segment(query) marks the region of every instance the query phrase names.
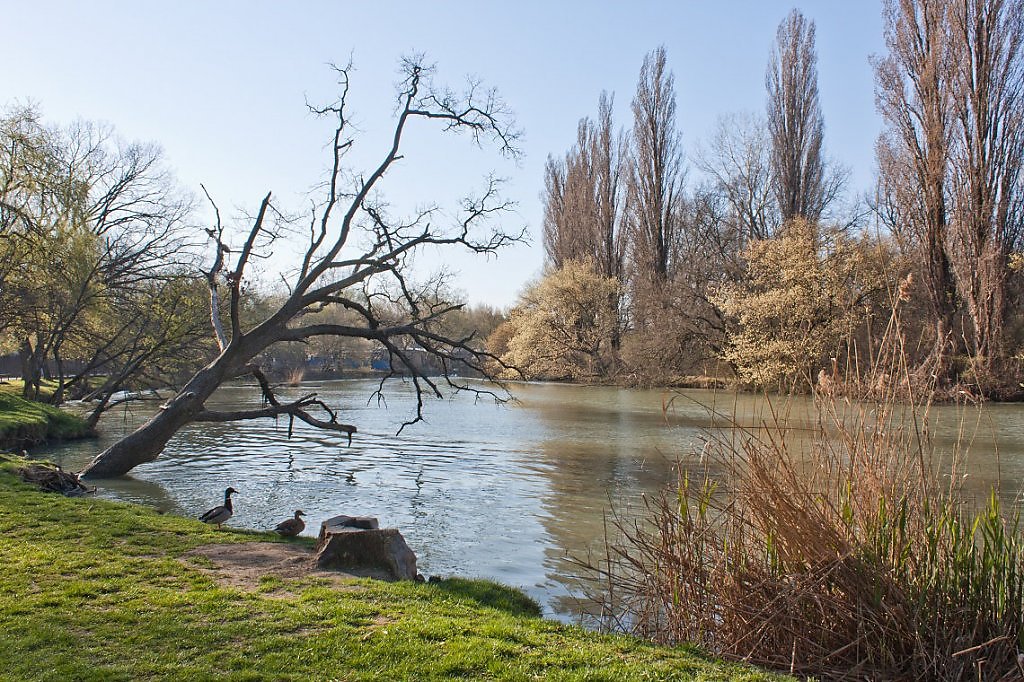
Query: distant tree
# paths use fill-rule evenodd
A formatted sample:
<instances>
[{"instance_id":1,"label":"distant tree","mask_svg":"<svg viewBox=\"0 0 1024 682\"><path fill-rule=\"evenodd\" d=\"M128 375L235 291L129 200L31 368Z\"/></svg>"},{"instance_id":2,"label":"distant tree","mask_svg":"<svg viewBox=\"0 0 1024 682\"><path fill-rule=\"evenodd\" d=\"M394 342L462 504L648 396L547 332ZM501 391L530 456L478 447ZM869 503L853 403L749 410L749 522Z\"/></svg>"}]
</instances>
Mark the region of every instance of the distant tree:
<instances>
[{"instance_id":1,"label":"distant tree","mask_svg":"<svg viewBox=\"0 0 1024 682\"><path fill-rule=\"evenodd\" d=\"M676 103L673 74L668 70L665 48L659 47L645 57L640 73L636 94L632 102L633 122L632 149L628 187L628 210L626 219L629 232L632 279L656 287L668 279L672 246L678 226L684 176L681 135L676 128Z\"/></svg>"},{"instance_id":2,"label":"distant tree","mask_svg":"<svg viewBox=\"0 0 1024 682\"><path fill-rule=\"evenodd\" d=\"M845 178L842 170L828 168L823 149L824 124L818 97L817 75L817 56L815 46L815 26L813 21L808 21L799 10L794 9L778 27L776 42L771 52L766 76L767 98L767 124L770 137L773 180L777 204L783 222L798 217L814 221L819 219L828 205L837 197Z\"/></svg>"},{"instance_id":3,"label":"distant tree","mask_svg":"<svg viewBox=\"0 0 1024 682\"><path fill-rule=\"evenodd\" d=\"M1006 353L1007 297L1010 255L1020 247L1024 226L1024 34L1024 3L1019 0L967 0L951 3L948 13L951 41L952 114L956 121L951 157L954 213L950 248L954 273L972 322L971 345L976 364L986 380L1001 383L1000 370Z\"/></svg>"},{"instance_id":4,"label":"distant tree","mask_svg":"<svg viewBox=\"0 0 1024 682\"><path fill-rule=\"evenodd\" d=\"M749 240L764 239L775 234L780 221L772 169L772 148L766 122L761 118L749 115L732 115L719 118L711 141L697 153L696 165L710 178L710 190L722 198L727 209L723 217L723 231L737 250L742 249Z\"/></svg>"},{"instance_id":5,"label":"distant tree","mask_svg":"<svg viewBox=\"0 0 1024 682\"><path fill-rule=\"evenodd\" d=\"M82 475L100 477L120 475L145 462L154 460L181 426L194 422L220 422L283 416L352 437L357 427L341 422L338 413L313 393L281 401L257 363L258 355L278 344L298 343L318 337L346 337L369 340L390 360L390 370L383 380L400 375L409 378L417 393L417 411L408 424L421 420L425 394L441 395L439 380L454 390L494 393L458 381L454 372L465 367L487 374L486 353L474 349L466 338L451 338L434 331L434 323L461 306L438 298L437 280L415 283L408 270L410 259L424 249L462 247L477 253L490 253L520 238L497 227L481 232L490 220L503 214L511 205L499 197L499 183L491 177L479 195L467 197L449 230L438 226L440 216L437 208L427 208L410 217L391 217L379 189L402 155L400 147L412 121L434 122L447 131L469 133L475 141L493 140L504 154L516 154L516 136L500 98L473 81L462 95L431 85L431 69L418 57L404 60L392 140L378 164L364 173L353 173L343 165L354 142L348 110L349 69L338 69L342 93L336 103L313 111L336 121L331 144L331 169L323 186L323 200L315 204L302 255L282 301L259 323L248 325L242 316L243 290L251 260L281 237L289 226L274 219L280 216L267 193L239 245L231 246L220 219L209 231L215 256L205 271L210 287L211 321L218 351L150 421L97 456ZM206 401L224 381L243 376L253 376L260 385L266 406L252 410L220 411L207 408ZM335 307L357 312L359 324L314 323L306 316ZM442 370L441 380L424 375L411 351L427 353ZM224 319L221 315L221 299L226 297Z\"/></svg>"},{"instance_id":6,"label":"distant tree","mask_svg":"<svg viewBox=\"0 0 1024 682\"><path fill-rule=\"evenodd\" d=\"M947 191L952 124L949 38L947 19L948 1L888 0L885 7L885 38L889 55L875 61L877 106L888 126L877 146L879 174L879 215L907 251L914 254L933 326L931 353L923 367L927 375L946 376L958 299L948 252L949 210Z\"/></svg>"},{"instance_id":7,"label":"distant tree","mask_svg":"<svg viewBox=\"0 0 1024 682\"><path fill-rule=\"evenodd\" d=\"M6 331L19 319L22 301L19 295L23 291L25 265L36 255L35 245L44 235L44 229L40 222L39 216L48 212L47 204L51 200L45 179L58 173L53 155L50 131L43 126L37 111L27 107L18 107L5 112L0 119L0 292L0 334Z\"/></svg>"},{"instance_id":8,"label":"distant tree","mask_svg":"<svg viewBox=\"0 0 1024 682\"><path fill-rule=\"evenodd\" d=\"M1011 254L1020 248L1024 223L1021 167L1024 162L1024 58L1020 47L1024 36L1024 4L1018 0L935 0L894 0L886 5L886 39L890 54L876 62L879 107L890 127L879 145L880 187L880 214L904 243L921 254L921 272L934 326L934 348L924 369L943 378L952 369L946 359L951 348L967 350L983 390L1001 390L1009 377L1000 368L1008 352L1006 337ZM962 305L970 327L957 335L955 318Z\"/></svg>"},{"instance_id":9,"label":"distant tree","mask_svg":"<svg viewBox=\"0 0 1024 682\"><path fill-rule=\"evenodd\" d=\"M583 261L568 261L559 269L550 271L541 280L526 288L507 320L491 339L492 348L503 351L502 359L511 369L505 370L508 378L550 379L582 381L602 380L612 375L616 361L616 352L611 342L618 319L618 312L613 303L618 297L619 280L602 275L591 260Z\"/></svg>"},{"instance_id":10,"label":"distant tree","mask_svg":"<svg viewBox=\"0 0 1024 682\"><path fill-rule=\"evenodd\" d=\"M9 269L2 275L7 304L0 327L21 349L26 397L38 397L40 379L50 366L58 383L51 400L58 403L63 399L66 360L92 360L92 372L110 370L96 362L109 343L99 340L91 348L83 344L91 329L116 326L113 321L103 319L105 312L132 309L132 297L149 295L156 283L181 264L187 256L182 237L190 204L163 166L160 150L153 146L119 141L109 128L81 122L62 128L43 125L33 110L18 110L6 119L1 131L5 152L0 159L0 228Z\"/></svg>"},{"instance_id":11,"label":"distant tree","mask_svg":"<svg viewBox=\"0 0 1024 682\"><path fill-rule=\"evenodd\" d=\"M677 317L682 311L674 298L672 280L679 253L677 246L685 205L684 187L685 173L681 135L676 126L676 99L673 74L668 70L665 49L660 47L645 57L632 103L633 123L625 216L628 262L625 278L628 300L623 350L630 367L657 368L658 375L665 376L673 372L679 339ZM650 372L644 371L645 383Z\"/></svg>"},{"instance_id":12,"label":"distant tree","mask_svg":"<svg viewBox=\"0 0 1024 682\"><path fill-rule=\"evenodd\" d=\"M603 92L599 100L597 121L585 118L579 122L576 144L568 151L563 160L548 159L545 169L543 243L548 264L557 270L567 261L591 259L605 276L616 277L621 275L624 256L624 236L621 228L623 193L621 181L625 143L624 135L614 132L612 116L612 97Z\"/></svg>"},{"instance_id":13,"label":"distant tree","mask_svg":"<svg viewBox=\"0 0 1024 682\"><path fill-rule=\"evenodd\" d=\"M453 312L438 323L438 331L448 337L453 338L466 339L466 343L477 349L482 350L486 349L486 340L507 317L502 310L486 304L476 304L467 306Z\"/></svg>"}]
</instances>

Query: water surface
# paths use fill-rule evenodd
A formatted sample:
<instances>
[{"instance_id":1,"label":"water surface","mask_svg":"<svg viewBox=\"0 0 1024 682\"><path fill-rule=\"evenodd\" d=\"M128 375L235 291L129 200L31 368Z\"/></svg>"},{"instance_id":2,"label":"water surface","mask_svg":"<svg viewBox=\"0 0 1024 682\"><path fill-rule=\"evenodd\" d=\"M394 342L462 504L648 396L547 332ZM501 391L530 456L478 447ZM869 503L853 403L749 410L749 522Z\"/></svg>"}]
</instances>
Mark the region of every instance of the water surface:
<instances>
[{"instance_id":1,"label":"water surface","mask_svg":"<svg viewBox=\"0 0 1024 682\"><path fill-rule=\"evenodd\" d=\"M338 514L377 516L383 526L398 526L417 555L420 573L485 577L523 588L543 605L547 615L572 620L578 611L576 569L570 559L600 550L608 509L630 512L642 506L641 495L656 494L674 479L676 459L693 462L709 429L724 425L709 416L709 408L731 415L748 424L771 418L772 410L786 409L795 432L812 427L814 411L806 399L768 406L761 397L698 391L645 390L541 384L514 385L515 403L501 405L465 394L426 403L426 421L396 432L414 413L414 393L408 384L389 387L386 402L366 401L378 384L371 380L306 383L295 394L314 390L360 431L348 446L345 437L296 423L290 440L287 420L263 420L226 424L194 424L180 431L157 461L136 468L129 477L99 482L99 496L149 505L192 517L220 502L225 487L236 487L235 514L228 527L269 529L301 507L307 514L306 535L316 535L321 519ZM959 433L972 441L968 487L981 492L1000 480L1004 499L1017 500L1024 477L1024 406L995 404L982 410L943 407L934 412L931 435L938 449L949 448ZM81 469L98 450L141 423L157 404L131 402L103 417L100 441L82 441L36 451L73 470ZM259 395L253 386L228 385L210 400L210 407L257 408Z\"/></svg>"}]
</instances>

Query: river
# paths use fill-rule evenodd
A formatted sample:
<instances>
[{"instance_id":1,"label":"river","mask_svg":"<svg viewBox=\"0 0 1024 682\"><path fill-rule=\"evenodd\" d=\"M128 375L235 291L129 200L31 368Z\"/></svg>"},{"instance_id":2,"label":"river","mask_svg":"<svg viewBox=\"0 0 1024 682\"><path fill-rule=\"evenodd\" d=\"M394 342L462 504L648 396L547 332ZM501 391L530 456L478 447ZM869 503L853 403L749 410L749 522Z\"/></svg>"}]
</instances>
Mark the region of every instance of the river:
<instances>
[{"instance_id":1,"label":"river","mask_svg":"<svg viewBox=\"0 0 1024 682\"><path fill-rule=\"evenodd\" d=\"M541 603L547 616L573 621L580 610L578 572L571 559L601 548L608 509L637 510L643 494L656 494L675 478L675 461L690 459L713 424L709 406L752 424L766 417L769 408L761 397L703 391L639 390L547 384L515 384L515 401L502 405L464 393L447 399L426 401L426 421L396 432L414 413L415 395L410 386L397 383L386 390L387 402L368 401L377 381L357 380L305 383L292 393L317 392L328 404L341 408L340 420L359 426L350 446L343 437L297 423L289 439L287 420L192 425L180 431L157 461L134 469L131 476L97 483L100 497L147 504L178 515L195 516L221 501L224 487L236 487L235 514L227 526L267 530L299 508L306 512L308 536L317 534L320 520L338 514L377 516L383 526L398 527L417 555L421 574L484 577L519 587ZM1003 499L1016 503L1024 485L1024 406L990 405L982 408L933 407L932 438L938 451L948 450L959 436L970 444L968 489L982 493L999 480ZM104 416L100 424L102 438L37 449L31 454L50 458L70 470L80 470L97 451L141 423L156 407L155 403L125 403ZM259 394L252 386L227 385L208 404L236 409L259 406ZM799 399L788 406L791 427L810 427L813 409L809 401Z\"/></svg>"}]
</instances>

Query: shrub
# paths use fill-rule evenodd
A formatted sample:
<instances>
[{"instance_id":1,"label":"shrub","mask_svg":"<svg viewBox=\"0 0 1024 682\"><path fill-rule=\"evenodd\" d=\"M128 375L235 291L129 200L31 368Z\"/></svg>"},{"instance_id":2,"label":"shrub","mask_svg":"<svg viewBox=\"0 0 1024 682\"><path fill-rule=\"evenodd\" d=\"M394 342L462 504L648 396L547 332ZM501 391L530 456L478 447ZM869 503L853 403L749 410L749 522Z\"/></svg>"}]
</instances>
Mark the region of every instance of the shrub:
<instances>
[{"instance_id":1,"label":"shrub","mask_svg":"<svg viewBox=\"0 0 1024 682\"><path fill-rule=\"evenodd\" d=\"M568 260L562 267L547 274L539 281L527 287L509 316L488 341L491 352L501 351L502 360L522 372L505 372L505 378L547 379L589 381L606 378L612 374L617 361L614 344L618 328L619 283L617 279L605 277L598 273L590 260L582 261Z\"/></svg>"},{"instance_id":2,"label":"shrub","mask_svg":"<svg viewBox=\"0 0 1024 682\"><path fill-rule=\"evenodd\" d=\"M742 255L748 265L745 280L722 287L713 298L723 312L736 322L722 356L749 385L771 389L800 385L804 389L843 344L850 339L872 309L887 281L883 269L884 251L867 239L853 240L834 230L800 219L788 222L779 236L751 242Z\"/></svg>"}]
</instances>

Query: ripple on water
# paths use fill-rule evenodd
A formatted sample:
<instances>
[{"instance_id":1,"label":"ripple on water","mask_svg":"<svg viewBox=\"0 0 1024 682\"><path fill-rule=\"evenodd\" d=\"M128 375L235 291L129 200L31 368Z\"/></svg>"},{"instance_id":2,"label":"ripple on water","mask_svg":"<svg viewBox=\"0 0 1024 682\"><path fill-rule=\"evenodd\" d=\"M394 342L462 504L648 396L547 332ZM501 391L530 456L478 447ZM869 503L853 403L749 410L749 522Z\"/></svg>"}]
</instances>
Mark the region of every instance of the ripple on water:
<instances>
[{"instance_id":1,"label":"ripple on water","mask_svg":"<svg viewBox=\"0 0 1024 682\"><path fill-rule=\"evenodd\" d=\"M300 507L307 513L306 535L316 535L321 519L340 513L377 515L383 525L399 527L417 554L422 573L482 576L521 586L553 615L572 619L579 568L568 558L600 550L609 507L638 509L643 494L656 494L675 478L674 461L692 450L712 422L699 402L723 404L722 396L694 391L695 400L674 400L668 392L530 384L515 387L522 400L514 406L501 407L466 396L426 403L427 421L395 432L416 410L408 386L390 391L386 408L365 400L377 382L352 381L316 383L317 393L360 429L349 446L346 439L297 423L290 439L286 420L194 425L181 430L157 461L137 468L130 477L100 482L103 497L148 504L191 517L220 502L227 485L239 489L229 527L269 529ZM38 451L69 469L78 470L100 449L142 422L155 406L149 404L109 414L101 424L103 438ZM1005 485L1019 491L1024 471L1024 410L999 408L987 432L983 424L978 433L993 433L1001 439L1001 463ZM211 403L243 409L260 405L252 387L230 386L220 390ZM738 412L753 420L763 407L748 395L737 399ZM978 469L980 480L990 480L995 466ZM938 441L950 436L936 429Z\"/></svg>"}]
</instances>

